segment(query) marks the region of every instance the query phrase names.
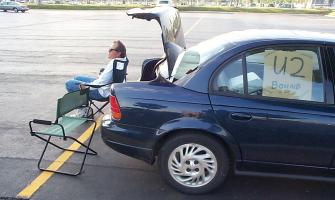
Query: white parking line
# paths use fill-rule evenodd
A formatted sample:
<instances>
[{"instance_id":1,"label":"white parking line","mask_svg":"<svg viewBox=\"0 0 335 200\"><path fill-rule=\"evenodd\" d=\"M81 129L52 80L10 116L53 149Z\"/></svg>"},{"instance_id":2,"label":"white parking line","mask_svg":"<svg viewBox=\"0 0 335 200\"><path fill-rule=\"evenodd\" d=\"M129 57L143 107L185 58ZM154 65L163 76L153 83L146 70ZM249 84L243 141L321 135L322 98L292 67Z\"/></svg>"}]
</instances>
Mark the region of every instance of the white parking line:
<instances>
[{"instance_id":1,"label":"white parking line","mask_svg":"<svg viewBox=\"0 0 335 200\"><path fill-rule=\"evenodd\" d=\"M203 15L188 29L184 34L184 36L187 36L200 22L204 17Z\"/></svg>"}]
</instances>

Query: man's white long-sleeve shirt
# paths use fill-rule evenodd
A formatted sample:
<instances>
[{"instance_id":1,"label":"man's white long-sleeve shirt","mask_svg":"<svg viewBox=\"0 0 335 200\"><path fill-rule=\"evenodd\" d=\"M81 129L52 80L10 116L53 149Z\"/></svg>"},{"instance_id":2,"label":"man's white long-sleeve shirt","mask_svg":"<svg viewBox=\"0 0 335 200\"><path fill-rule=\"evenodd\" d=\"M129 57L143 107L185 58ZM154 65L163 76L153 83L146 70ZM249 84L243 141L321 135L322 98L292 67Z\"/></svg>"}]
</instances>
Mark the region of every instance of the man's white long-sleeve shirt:
<instances>
[{"instance_id":1,"label":"man's white long-sleeve shirt","mask_svg":"<svg viewBox=\"0 0 335 200\"><path fill-rule=\"evenodd\" d=\"M103 72L99 75L98 79L97 79L90 83L92 85L103 85L108 84L113 82L113 72L114 62L115 60L124 61L124 62L128 60L127 59L126 57L122 58L116 58L111 60L106 67ZM98 88L100 95L106 98L110 95L110 85L109 85ZM117 62L117 69L121 70L125 67L123 62Z\"/></svg>"}]
</instances>

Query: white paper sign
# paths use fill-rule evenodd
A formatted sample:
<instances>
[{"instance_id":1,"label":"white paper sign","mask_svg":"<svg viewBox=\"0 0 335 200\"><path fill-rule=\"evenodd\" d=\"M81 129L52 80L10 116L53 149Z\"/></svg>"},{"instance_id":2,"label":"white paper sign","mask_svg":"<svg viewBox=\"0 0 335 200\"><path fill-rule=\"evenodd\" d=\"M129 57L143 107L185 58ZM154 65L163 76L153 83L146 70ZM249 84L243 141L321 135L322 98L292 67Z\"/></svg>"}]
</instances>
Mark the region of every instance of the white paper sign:
<instances>
[{"instance_id":1,"label":"white paper sign","mask_svg":"<svg viewBox=\"0 0 335 200\"><path fill-rule=\"evenodd\" d=\"M117 61L116 69L121 70L125 69L124 68L124 63L118 62Z\"/></svg>"},{"instance_id":2,"label":"white paper sign","mask_svg":"<svg viewBox=\"0 0 335 200\"><path fill-rule=\"evenodd\" d=\"M309 51L286 51L270 50L266 50L265 53L263 89L263 96L275 97L292 99L307 100L311 100L312 92L313 59L317 55L313 52Z\"/></svg>"}]
</instances>

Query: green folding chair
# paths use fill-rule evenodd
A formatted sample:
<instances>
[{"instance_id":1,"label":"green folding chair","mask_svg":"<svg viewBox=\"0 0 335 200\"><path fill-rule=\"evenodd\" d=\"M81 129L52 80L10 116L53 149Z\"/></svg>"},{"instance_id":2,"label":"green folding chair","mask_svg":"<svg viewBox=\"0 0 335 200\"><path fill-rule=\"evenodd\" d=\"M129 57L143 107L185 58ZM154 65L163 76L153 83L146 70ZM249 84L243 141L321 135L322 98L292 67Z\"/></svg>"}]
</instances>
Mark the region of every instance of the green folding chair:
<instances>
[{"instance_id":1,"label":"green folding chair","mask_svg":"<svg viewBox=\"0 0 335 200\"><path fill-rule=\"evenodd\" d=\"M57 111L56 118L55 122L50 121L46 120L35 119L29 122L30 134L46 142L46 143L38 162L38 168L43 171L47 171L62 174L75 176L82 173L87 154L92 155L97 155L97 152L90 148L90 146L97 123L93 119L77 117L67 116L65 115L78 108L89 105L89 100L88 95L89 89L84 89L86 90L77 91L65 94L62 98L58 99L57 104ZM51 170L41 167L41 163L46 151L49 144L62 150L67 151L71 151L77 153L84 154L82 162L80 168L77 172L68 172L57 170L58 171ZM75 137L71 136L75 131L79 127L86 123L93 123L94 127L92 131L87 144L85 144L77 140ZM65 140L70 139L78 143L86 149L83 151L74 150L65 148L58 145L50 140L54 137L61 138L65 141ZM45 125L49 127L43 127L43 129L33 130L33 124ZM47 136L46 138L42 136Z\"/></svg>"}]
</instances>

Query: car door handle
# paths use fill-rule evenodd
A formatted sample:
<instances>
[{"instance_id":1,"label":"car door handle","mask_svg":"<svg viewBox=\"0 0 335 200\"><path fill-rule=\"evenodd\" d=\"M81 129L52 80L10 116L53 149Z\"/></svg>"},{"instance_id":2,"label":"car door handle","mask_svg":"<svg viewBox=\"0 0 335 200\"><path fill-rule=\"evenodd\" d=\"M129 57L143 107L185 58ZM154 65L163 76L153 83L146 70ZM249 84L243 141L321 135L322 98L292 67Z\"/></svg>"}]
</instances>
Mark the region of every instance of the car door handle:
<instances>
[{"instance_id":1,"label":"car door handle","mask_svg":"<svg viewBox=\"0 0 335 200\"><path fill-rule=\"evenodd\" d=\"M233 120L238 120L247 121L251 119L253 117L249 114L245 113L233 113L232 112L231 117Z\"/></svg>"}]
</instances>

